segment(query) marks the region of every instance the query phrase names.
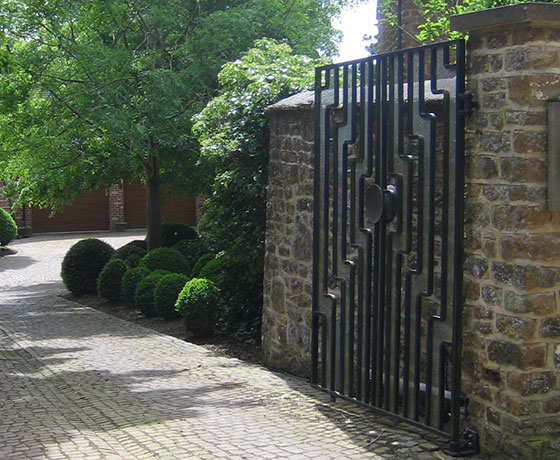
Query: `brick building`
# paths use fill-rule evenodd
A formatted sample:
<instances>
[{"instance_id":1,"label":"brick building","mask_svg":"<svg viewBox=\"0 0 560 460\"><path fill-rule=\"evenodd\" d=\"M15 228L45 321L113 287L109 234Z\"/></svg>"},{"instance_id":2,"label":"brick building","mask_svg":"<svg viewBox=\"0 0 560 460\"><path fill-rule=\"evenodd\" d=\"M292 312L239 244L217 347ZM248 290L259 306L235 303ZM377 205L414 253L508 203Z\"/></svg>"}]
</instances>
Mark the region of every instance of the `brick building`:
<instances>
[{"instance_id":1,"label":"brick building","mask_svg":"<svg viewBox=\"0 0 560 460\"><path fill-rule=\"evenodd\" d=\"M51 217L51 209L45 209L33 208L26 206L16 212L14 217L19 227L26 225L31 227L34 233L75 231L114 230L118 228L146 228L146 194L144 186L137 180L132 182L124 181L112 186L108 190L104 187L91 191L80 197L69 207ZM200 199L193 197L163 197L162 222L176 222L194 226L198 223L199 215ZM10 206L5 197L0 194L0 206L9 211Z\"/></svg>"}]
</instances>

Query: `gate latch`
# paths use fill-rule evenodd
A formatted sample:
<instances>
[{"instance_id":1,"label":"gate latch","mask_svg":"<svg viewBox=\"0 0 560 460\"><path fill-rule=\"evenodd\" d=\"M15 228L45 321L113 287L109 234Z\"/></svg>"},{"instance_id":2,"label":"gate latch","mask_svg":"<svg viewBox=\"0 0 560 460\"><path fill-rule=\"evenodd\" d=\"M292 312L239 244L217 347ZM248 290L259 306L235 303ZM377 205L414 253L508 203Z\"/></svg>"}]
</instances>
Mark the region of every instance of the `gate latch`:
<instances>
[{"instance_id":1,"label":"gate latch","mask_svg":"<svg viewBox=\"0 0 560 460\"><path fill-rule=\"evenodd\" d=\"M398 197L397 188L393 185L389 185L383 190L378 184L373 184L365 191L365 205L366 215L370 222L374 224L378 223L382 219L389 221L393 219L397 213L398 201Z\"/></svg>"},{"instance_id":2,"label":"gate latch","mask_svg":"<svg viewBox=\"0 0 560 460\"><path fill-rule=\"evenodd\" d=\"M472 93L468 91L459 94L458 102L459 106L459 113L466 116L471 116L474 110L479 108L478 102L474 100L474 97Z\"/></svg>"}]
</instances>

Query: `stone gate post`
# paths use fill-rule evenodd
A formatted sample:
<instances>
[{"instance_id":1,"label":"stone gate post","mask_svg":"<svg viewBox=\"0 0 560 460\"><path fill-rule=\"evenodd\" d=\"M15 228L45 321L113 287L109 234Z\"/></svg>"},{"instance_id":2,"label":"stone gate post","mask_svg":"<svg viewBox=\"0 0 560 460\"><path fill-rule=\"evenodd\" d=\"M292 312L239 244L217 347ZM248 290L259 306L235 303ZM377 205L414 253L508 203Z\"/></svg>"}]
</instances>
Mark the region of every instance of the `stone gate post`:
<instances>
[{"instance_id":1,"label":"stone gate post","mask_svg":"<svg viewBox=\"0 0 560 460\"><path fill-rule=\"evenodd\" d=\"M451 22L452 29L468 33L468 86L481 106L468 121L466 179L464 352L463 390L471 398L469 424L479 430L483 449L492 454L491 458L560 459L560 215L547 209L547 104L560 99L560 5L544 4L526 4L490 10L454 17Z\"/></svg>"}]
</instances>

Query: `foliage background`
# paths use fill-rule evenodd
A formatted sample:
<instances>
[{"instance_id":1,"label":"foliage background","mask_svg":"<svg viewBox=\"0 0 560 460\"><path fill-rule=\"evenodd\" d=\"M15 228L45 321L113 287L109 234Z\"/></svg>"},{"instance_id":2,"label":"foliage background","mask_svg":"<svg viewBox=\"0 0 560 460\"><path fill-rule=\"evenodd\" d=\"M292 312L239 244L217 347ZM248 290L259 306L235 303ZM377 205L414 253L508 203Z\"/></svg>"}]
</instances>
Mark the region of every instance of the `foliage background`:
<instances>
[{"instance_id":1,"label":"foliage background","mask_svg":"<svg viewBox=\"0 0 560 460\"><path fill-rule=\"evenodd\" d=\"M249 305L231 305L230 309L237 309L237 314L232 314L225 327L232 326L246 337L254 339L259 336L263 275L268 153L268 123L264 113L267 106L289 95L313 87L314 67L325 63L325 59L314 59L294 53L290 45L269 39L261 39L240 59L225 65L217 78L220 84L219 94L194 119L194 131L199 137L201 151L198 163L211 185L206 191L209 197L203 207L203 215L199 227L200 233L208 240L215 251L224 251L224 257L237 261L235 265L246 267L234 274L244 292L237 296L238 300L242 299ZM238 318L244 318L240 324Z\"/></svg>"}]
</instances>

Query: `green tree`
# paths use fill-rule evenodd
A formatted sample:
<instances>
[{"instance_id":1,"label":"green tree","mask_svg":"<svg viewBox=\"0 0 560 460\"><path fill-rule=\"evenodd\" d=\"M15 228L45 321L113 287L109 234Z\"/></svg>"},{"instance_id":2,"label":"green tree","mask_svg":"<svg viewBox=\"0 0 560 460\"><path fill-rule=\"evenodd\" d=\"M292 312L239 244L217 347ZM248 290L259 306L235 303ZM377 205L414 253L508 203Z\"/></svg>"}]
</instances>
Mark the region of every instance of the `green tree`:
<instances>
[{"instance_id":1,"label":"green tree","mask_svg":"<svg viewBox=\"0 0 560 460\"><path fill-rule=\"evenodd\" d=\"M339 11L341 0L55 0L4 0L0 15L0 29L13 46L2 46L2 56L20 65L19 96L0 115L0 177L10 185L5 189L17 206L27 202L42 207L53 205L56 211L73 202L76 196L102 184L109 185L122 178L141 177L147 189L148 243L150 249L161 245L161 183L170 192L196 192L201 186L196 166L198 142L191 132L191 116L201 110L216 90L218 71L224 63L237 57L257 38L267 36L287 41L300 53L315 55L321 50L328 55L334 53L337 37L329 19ZM10 90L2 80L0 94Z\"/></svg>"},{"instance_id":2,"label":"green tree","mask_svg":"<svg viewBox=\"0 0 560 460\"><path fill-rule=\"evenodd\" d=\"M261 39L240 59L225 65L218 77L220 85L219 93L195 119L194 131L198 134L201 147L199 165L213 180L208 199L203 206L203 216L198 230L213 245L215 250L222 251L235 267L245 267L235 272L239 289L243 289L234 305L226 305L227 319L226 329L235 328L238 334L245 338L258 338L259 332L264 254L268 152L268 124L264 114L265 108L286 96L313 87L315 65L325 64L325 60L314 60L301 55L295 55L289 46L270 39Z\"/></svg>"}]
</instances>

